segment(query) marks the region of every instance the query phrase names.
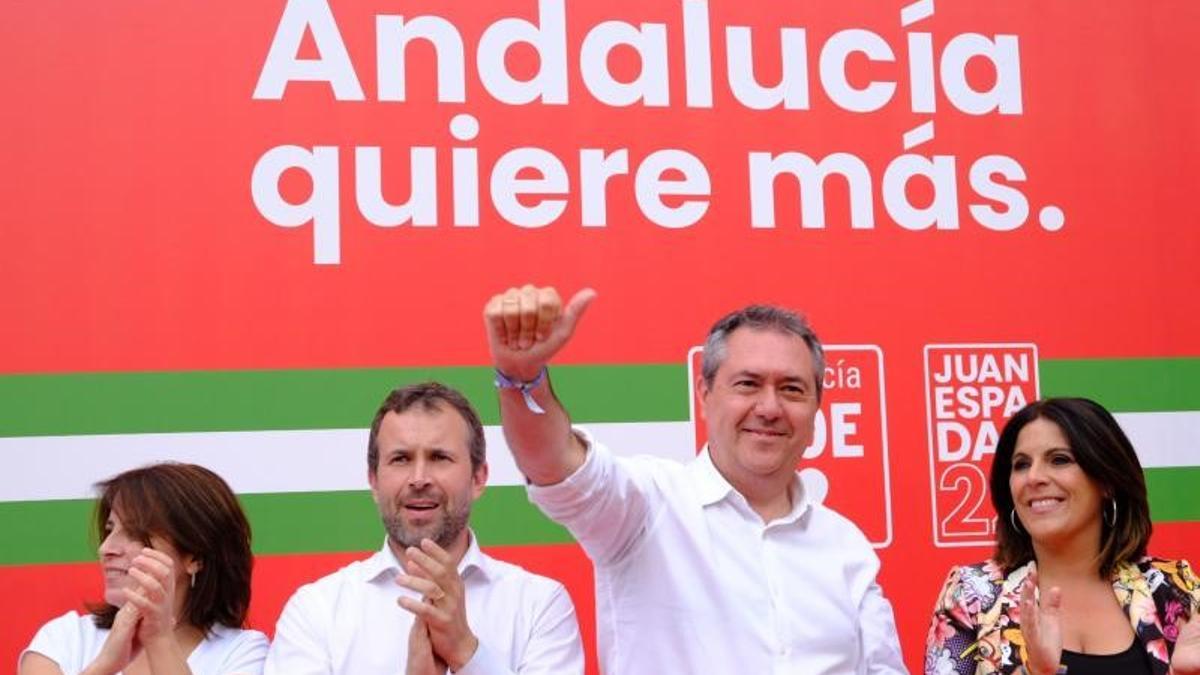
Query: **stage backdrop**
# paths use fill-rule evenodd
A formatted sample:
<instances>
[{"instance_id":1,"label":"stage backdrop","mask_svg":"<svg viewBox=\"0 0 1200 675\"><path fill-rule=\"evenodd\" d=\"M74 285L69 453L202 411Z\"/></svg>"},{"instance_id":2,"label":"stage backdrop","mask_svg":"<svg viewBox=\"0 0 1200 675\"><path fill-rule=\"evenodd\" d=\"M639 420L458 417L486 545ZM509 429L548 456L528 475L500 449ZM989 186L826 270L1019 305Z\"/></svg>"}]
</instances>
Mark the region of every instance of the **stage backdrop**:
<instances>
[{"instance_id":1,"label":"stage backdrop","mask_svg":"<svg viewBox=\"0 0 1200 675\"><path fill-rule=\"evenodd\" d=\"M0 648L6 669L42 621L97 597L101 581L88 531L93 481L151 460L199 461L224 475L241 495L255 530L254 626L268 632L293 588L379 547L383 534L366 490L365 426L390 387L432 377L465 389L488 423L492 481L472 520L486 549L569 584L594 658L591 566L567 534L530 507L499 432L480 312L490 293L528 281L600 293L552 376L573 417L622 452L689 458L702 440L690 397L696 345L718 315L748 302L776 302L806 311L831 349L818 437L802 466L807 484L858 523L877 547L908 663L919 671L930 606L949 565L986 558L995 521L983 487L999 425L1017 407L1039 395L1089 395L1113 409L1139 449L1150 489L1157 554L1200 558L1200 346L1197 175L1200 171L1200 4L1189 1L710 2L699 0L467 3L446 0L87 3L47 0L6 4L0 24L0 173L0 594L10 606Z\"/></svg>"}]
</instances>

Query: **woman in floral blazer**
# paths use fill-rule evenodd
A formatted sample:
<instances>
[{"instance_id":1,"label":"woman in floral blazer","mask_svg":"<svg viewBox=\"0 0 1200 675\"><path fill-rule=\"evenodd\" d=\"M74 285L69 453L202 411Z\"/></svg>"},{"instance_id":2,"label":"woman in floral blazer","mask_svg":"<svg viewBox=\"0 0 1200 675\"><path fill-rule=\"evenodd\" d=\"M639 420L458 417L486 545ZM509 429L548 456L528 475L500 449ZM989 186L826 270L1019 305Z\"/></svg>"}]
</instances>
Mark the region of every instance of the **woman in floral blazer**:
<instances>
[{"instance_id":1,"label":"woman in floral blazer","mask_svg":"<svg viewBox=\"0 0 1200 675\"><path fill-rule=\"evenodd\" d=\"M1145 556L1151 528L1143 474L1135 452L1119 426L1104 408L1087 399L1049 399L1031 404L1012 417L999 438L992 467L991 495L997 514L997 548L994 558L984 563L952 568L937 601L928 637L924 671L928 675L986 675L994 673L1143 673L1180 675L1200 673L1200 585L1187 562L1158 559ZM1133 643L1118 655L1102 645L1127 644L1131 632ZM1044 580L1055 579L1060 585L1038 584L1039 572ZM1068 591L1074 601L1064 609L1062 598ZM1082 566L1096 575L1077 573ZM1113 601L1105 600L1110 585ZM1126 629L1118 611L1129 621Z\"/></svg>"},{"instance_id":2,"label":"woman in floral blazer","mask_svg":"<svg viewBox=\"0 0 1200 675\"><path fill-rule=\"evenodd\" d=\"M1027 657L1020 625L1020 588L1035 565L1031 562L1006 575L992 560L985 563L953 568L939 596L928 638L925 673L941 675L962 675L1018 672ZM1185 602L1190 598L1193 605L1200 600L1200 585L1187 562L1144 558L1138 564L1122 563L1113 577L1113 588L1116 598L1152 662L1153 673L1167 673L1171 650L1187 615Z\"/></svg>"}]
</instances>

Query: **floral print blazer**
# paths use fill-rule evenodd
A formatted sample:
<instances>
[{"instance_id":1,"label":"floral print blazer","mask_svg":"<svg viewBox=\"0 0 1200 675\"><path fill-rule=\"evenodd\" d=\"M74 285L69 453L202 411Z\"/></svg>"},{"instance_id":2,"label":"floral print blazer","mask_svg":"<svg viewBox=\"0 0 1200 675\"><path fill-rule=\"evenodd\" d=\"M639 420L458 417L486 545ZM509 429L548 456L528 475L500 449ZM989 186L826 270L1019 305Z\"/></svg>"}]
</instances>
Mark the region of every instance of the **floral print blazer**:
<instances>
[{"instance_id":1,"label":"floral print blazer","mask_svg":"<svg viewBox=\"0 0 1200 675\"><path fill-rule=\"evenodd\" d=\"M1020 626L1020 588L1032 567L1032 563L1019 567L1006 576L993 561L953 568L938 598L928 636L924 670L927 675L985 675L1017 672L1027 656ZM1120 563L1113 575L1113 589L1118 601L1127 614L1138 639L1145 648L1155 675L1166 675L1179 630L1193 611L1200 611L1200 585L1187 562L1146 557L1136 563Z\"/></svg>"}]
</instances>

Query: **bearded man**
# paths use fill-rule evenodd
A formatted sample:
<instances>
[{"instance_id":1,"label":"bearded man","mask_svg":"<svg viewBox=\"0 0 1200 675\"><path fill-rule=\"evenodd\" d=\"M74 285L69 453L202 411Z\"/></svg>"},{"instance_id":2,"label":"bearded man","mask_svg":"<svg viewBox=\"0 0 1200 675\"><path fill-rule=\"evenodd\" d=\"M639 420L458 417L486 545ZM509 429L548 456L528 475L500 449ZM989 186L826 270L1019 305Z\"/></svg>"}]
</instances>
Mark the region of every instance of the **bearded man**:
<instances>
[{"instance_id":1,"label":"bearded man","mask_svg":"<svg viewBox=\"0 0 1200 675\"><path fill-rule=\"evenodd\" d=\"M484 491L488 474L483 429L477 414L463 394L441 384L430 382L400 388L388 394L372 421L367 456L367 478L387 534L380 551L301 588L290 598L279 620L264 672L282 675L367 675L403 672L412 675L452 672L466 675L583 673L583 652L576 616L570 599L562 584L484 555L468 525L472 504Z\"/></svg>"}]
</instances>

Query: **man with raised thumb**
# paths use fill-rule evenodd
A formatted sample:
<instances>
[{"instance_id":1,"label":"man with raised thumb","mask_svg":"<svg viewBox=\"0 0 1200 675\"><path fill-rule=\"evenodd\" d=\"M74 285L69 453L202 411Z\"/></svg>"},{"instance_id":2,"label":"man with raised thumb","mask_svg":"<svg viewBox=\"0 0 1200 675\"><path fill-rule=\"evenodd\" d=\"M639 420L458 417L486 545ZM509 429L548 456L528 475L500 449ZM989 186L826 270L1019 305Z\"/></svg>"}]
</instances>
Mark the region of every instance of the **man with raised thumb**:
<instances>
[{"instance_id":1,"label":"man with raised thumb","mask_svg":"<svg viewBox=\"0 0 1200 675\"><path fill-rule=\"evenodd\" d=\"M529 480L528 495L548 516L570 529L595 566L598 637L602 670L609 674L708 673L904 673L892 610L875 580L880 562L855 524L807 496L796 468L811 440L821 395L824 357L820 342L803 317L780 307L752 305L728 314L712 327L705 343L702 372L695 382L710 443L686 465L658 457L654 447L626 448L618 456L586 432L575 427L551 388L548 365L573 335L597 294L589 288L578 292L564 305L556 289L528 285L493 295L483 313L496 375L503 429L518 466Z\"/></svg>"}]
</instances>

